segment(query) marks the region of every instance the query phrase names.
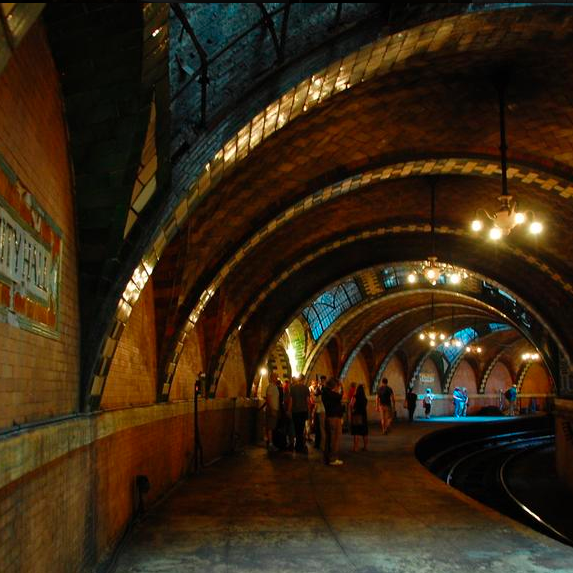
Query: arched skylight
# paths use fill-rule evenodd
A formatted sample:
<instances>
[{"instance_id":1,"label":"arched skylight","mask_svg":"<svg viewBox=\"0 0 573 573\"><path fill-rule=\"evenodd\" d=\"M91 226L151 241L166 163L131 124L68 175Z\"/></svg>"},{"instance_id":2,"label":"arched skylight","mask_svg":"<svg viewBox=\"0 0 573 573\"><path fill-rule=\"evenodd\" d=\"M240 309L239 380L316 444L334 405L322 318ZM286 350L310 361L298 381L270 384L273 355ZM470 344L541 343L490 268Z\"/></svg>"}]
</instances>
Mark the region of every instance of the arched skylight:
<instances>
[{"instance_id":1,"label":"arched skylight","mask_svg":"<svg viewBox=\"0 0 573 573\"><path fill-rule=\"evenodd\" d=\"M303 310L302 313L309 325L313 339L317 340L322 334L342 313L362 300L363 298L358 286L354 280L350 280L338 285L332 289L324 292L316 298L314 302Z\"/></svg>"}]
</instances>

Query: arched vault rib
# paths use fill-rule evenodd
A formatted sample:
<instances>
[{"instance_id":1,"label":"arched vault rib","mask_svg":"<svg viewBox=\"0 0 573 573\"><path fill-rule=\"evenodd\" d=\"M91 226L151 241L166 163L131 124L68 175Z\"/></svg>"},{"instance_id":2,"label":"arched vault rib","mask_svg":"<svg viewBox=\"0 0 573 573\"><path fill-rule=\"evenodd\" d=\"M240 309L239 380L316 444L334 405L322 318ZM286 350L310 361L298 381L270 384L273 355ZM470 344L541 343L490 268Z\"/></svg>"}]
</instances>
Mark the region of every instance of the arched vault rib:
<instances>
[{"instance_id":1,"label":"arched vault rib","mask_svg":"<svg viewBox=\"0 0 573 573\"><path fill-rule=\"evenodd\" d=\"M396 69L406 69L411 58L429 56L435 57L437 52L455 53L468 51L474 43L462 42L462 36L454 34L456 18L450 18L445 21L431 22L415 28L401 32L400 44L410 43L407 54L386 49L394 37L389 36L359 50L341 60L339 66L329 66L291 89L282 97L268 106L224 145L189 184L185 197L178 205L170 204L158 231L150 242L152 244L133 273L114 314L112 321L98 351L88 361L86 376L90 378L91 394L94 405L103 390L107 370L106 366L112 359L118 342L132 309L165 247L188 217L223 177L264 140L310 108L318 106L335 94L371 78L383 76ZM495 49L488 28L479 26L479 21L490 22L488 14L473 14L463 17L465 23L470 17L476 24L475 44L485 45L484 38L488 38L488 49ZM555 18L552 12L546 20L536 21L536 32L555 33ZM419 42L420 32L440 37L440 44L432 47L425 42ZM571 195L568 183L559 194L565 196ZM495 40L503 43L505 35L499 35Z\"/></svg>"},{"instance_id":2,"label":"arched vault rib","mask_svg":"<svg viewBox=\"0 0 573 573\"><path fill-rule=\"evenodd\" d=\"M384 372L390 361L401 347L415 334L428 327L432 323L424 323L409 332L393 345L381 363L377 370L372 383L373 390L376 390ZM463 314L456 316L456 320L461 319L473 319L480 315L478 307L474 307L459 305L465 309L471 308L474 311L470 314ZM449 316L435 321L436 324L450 320ZM448 308L452 308L450 304Z\"/></svg>"},{"instance_id":3,"label":"arched vault rib","mask_svg":"<svg viewBox=\"0 0 573 573\"><path fill-rule=\"evenodd\" d=\"M410 296L414 293L429 293L433 291L419 289L421 290L407 290L402 292L375 298L372 305L356 306L356 313L346 313L342 316L348 320L338 320L330 326L334 329L327 330L320 339L308 361L305 367L305 373L311 372L317 359L328 343L330 339L343 329L350 321L370 308L379 304L386 300ZM429 310L433 307L428 304L424 304L413 307L395 314L385 319L370 331L356 346L349 355L340 373L340 377L344 378L354 359L363 347L378 331L394 322L414 313L418 313L422 310ZM450 319L449 311L453 308L473 309L474 313L485 312L478 306L448 303L439 303L434 305L435 310L448 309L448 314L436 319L436 324ZM430 323L425 323L409 332L407 338ZM432 292L452 294L448 291L437 290ZM458 319L462 316L476 316L472 315L459 315Z\"/></svg>"},{"instance_id":4,"label":"arched vault rib","mask_svg":"<svg viewBox=\"0 0 573 573\"><path fill-rule=\"evenodd\" d=\"M358 241L373 240L379 236L407 233L413 230L412 225L403 227L394 227L390 229L378 229L374 231L370 230L356 235L344 237L336 242L324 246L316 252L308 255L288 270L283 272L275 281L260 293L254 301L244 307L244 311L239 313L233 324L228 330L221 347L220 357L217 361L217 366L213 371L214 378L217 380L225 360L225 356L238 333L237 327L245 324L247 320L258 308L269 295L283 283L296 271L304 271L310 263L322 256L328 256L339 249L353 245ZM552 329L539 314L539 313L520 297L515 295L516 301L528 310L528 311L547 331L566 357L567 353ZM491 284L508 292L513 292L508 287L476 273L476 275ZM465 231L448 229L441 226L437 233L448 233L458 236L466 235ZM281 329L287 326L308 301L301 301L301 306ZM513 254L514 250L510 245L502 246ZM265 351L261 351L261 361ZM532 260L527 256L528 261Z\"/></svg>"}]
</instances>

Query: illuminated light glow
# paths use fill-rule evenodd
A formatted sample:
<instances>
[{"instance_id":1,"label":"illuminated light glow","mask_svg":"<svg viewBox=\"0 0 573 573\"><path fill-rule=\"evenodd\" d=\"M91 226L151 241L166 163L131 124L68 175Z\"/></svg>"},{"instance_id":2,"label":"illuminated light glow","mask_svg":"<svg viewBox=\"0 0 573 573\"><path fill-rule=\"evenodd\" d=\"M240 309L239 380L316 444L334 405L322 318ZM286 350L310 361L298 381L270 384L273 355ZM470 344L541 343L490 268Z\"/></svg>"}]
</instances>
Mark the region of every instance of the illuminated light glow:
<instances>
[{"instance_id":1,"label":"illuminated light glow","mask_svg":"<svg viewBox=\"0 0 573 573\"><path fill-rule=\"evenodd\" d=\"M239 332L242 328L242 324L239 324L237 328L237 329Z\"/></svg>"},{"instance_id":2,"label":"illuminated light glow","mask_svg":"<svg viewBox=\"0 0 573 573\"><path fill-rule=\"evenodd\" d=\"M420 333L419 338L421 340L425 340L426 337L424 333Z\"/></svg>"},{"instance_id":3,"label":"illuminated light glow","mask_svg":"<svg viewBox=\"0 0 573 573\"><path fill-rule=\"evenodd\" d=\"M460 274L456 273L453 273L450 277L450 282L453 284L460 284L461 280L461 278Z\"/></svg>"},{"instance_id":4,"label":"illuminated light glow","mask_svg":"<svg viewBox=\"0 0 573 573\"><path fill-rule=\"evenodd\" d=\"M478 352L476 353L482 353L482 349L481 347L477 347L476 351Z\"/></svg>"},{"instance_id":5,"label":"illuminated light glow","mask_svg":"<svg viewBox=\"0 0 573 573\"><path fill-rule=\"evenodd\" d=\"M534 360L539 360L540 357L538 353L535 353L531 355L531 359Z\"/></svg>"},{"instance_id":6,"label":"illuminated light glow","mask_svg":"<svg viewBox=\"0 0 573 573\"><path fill-rule=\"evenodd\" d=\"M408 282L411 284L415 283L416 281L416 276L414 273L410 273L407 278Z\"/></svg>"},{"instance_id":7,"label":"illuminated light glow","mask_svg":"<svg viewBox=\"0 0 573 573\"><path fill-rule=\"evenodd\" d=\"M471 352L471 348L470 347L466 347L465 350L466 354L467 353Z\"/></svg>"},{"instance_id":8,"label":"illuminated light glow","mask_svg":"<svg viewBox=\"0 0 573 573\"><path fill-rule=\"evenodd\" d=\"M495 226L490 229L489 234L490 239L495 240L497 240L501 239L502 235L502 231L499 227L495 227Z\"/></svg>"},{"instance_id":9,"label":"illuminated light glow","mask_svg":"<svg viewBox=\"0 0 573 573\"><path fill-rule=\"evenodd\" d=\"M471 226L472 231L477 232L481 231L483 228L483 223L481 220L477 219L476 219L472 221Z\"/></svg>"},{"instance_id":10,"label":"illuminated light glow","mask_svg":"<svg viewBox=\"0 0 573 573\"><path fill-rule=\"evenodd\" d=\"M263 367L259 369L261 370L259 371L261 376L265 376L269 373L268 372L267 368Z\"/></svg>"},{"instance_id":11,"label":"illuminated light glow","mask_svg":"<svg viewBox=\"0 0 573 573\"><path fill-rule=\"evenodd\" d=\"M521 212L517 212L514 216L514 220L515 224L519 225L524 223L526 219L525 214Z\"/></svg>"},{"instance_id":12,"label":"illuminated light glow","mask_svg":"<svg viewBox=\"0 0 573 573\"><path fill-rule=\"evenodd\" d=\"M441 340L445 340L446 337L444 333L440 333L439 337L440 339Z\"/></svg>"},{"instance_id":13,"label":"illuminated light glow","mask_svg":"<svg viewBox=\"0 0 573 573\"><path fill-rule=\"evenodd\" d=\"M434 332L430 332L428 335L431 341L434 341L436 337L436 333Z\"/></svg>"},{"instance_id":14,"label":"illuminated light glow","mask_svg":"<svg viewBox=\"0 0 573 573\"><path fill-rule=\"evenodd\" d=\"M289 361L291 368L291 372L293 377L298 377L300 373L297 363L296 358L296 351L294 347L290 343L286 350L287 355L289 359Z\"/></svg>"},{"instance_id":15,"label":"illuminated light glow","mask_svg":"<svg viewBox=\"0 0 573 573\"><path fill-rule=\"evenodd\" d=\"M152 37L156 37L160 32L161 31L160 28L155 29L152 33Z\"/></svg>"},{"instance_id":16,"label":"illuminated light glow","mask_svg":"<svg viewBox=\"0 0 573 573\"><path fill-rule=\"evenodd\" d=\"M543 226L540 222L536 221L535 221L530 224L529 228L529 232L532 234L540 234L543 230Z\"/></svg>"},{"instance_id":17,"label":"illuminated light glow","mask_svg":"<svg viewBox=\"0 0 573 573\"><path fill-rule=\"evenodd\" d=\"M456 340L454 344L458 348L462 347L462 342L460 340Z\"/></svg>"},{"instance_id":18,"label":"illuminated light glow","mask_svg":"<svg viewBox=\"0 0 573 573\"><path fill-rule=\"evenodd\" d=\"M426 273L427 278L431 280L436 278L436 274L435 270L430 268L430 269L427 270Z\"/></svg>"},{"instance_id":19,"label":"illuminated light glow","mask_svg":"<svg viewBox=\"0 0 573 573\"><path fill-rule=\"evenodd\" d=\"M433 340L431 340L429 344L430 344L431 347L435 347L436 346L436 342Z\"/></svg>"}]
</instances>

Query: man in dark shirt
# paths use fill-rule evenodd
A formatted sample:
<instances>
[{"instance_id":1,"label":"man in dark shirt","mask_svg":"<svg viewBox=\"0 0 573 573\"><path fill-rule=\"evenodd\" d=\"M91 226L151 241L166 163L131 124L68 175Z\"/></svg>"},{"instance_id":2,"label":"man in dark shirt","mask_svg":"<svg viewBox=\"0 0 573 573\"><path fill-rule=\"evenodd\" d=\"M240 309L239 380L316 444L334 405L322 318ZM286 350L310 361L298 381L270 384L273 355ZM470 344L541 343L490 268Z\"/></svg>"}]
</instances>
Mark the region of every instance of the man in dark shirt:
<instances>
[{"instance_id":1,"label":"man in dark shirt","mask_svg":"<svg viewBox=\"0 0 573 573\"><path fill-rule=\"evenodd\" d=\"M342 394L340 381L332 378L327 381L326 385L323 389L322 400L325 409L326 425L325 423L326 435L324 454L324 459L326 464L335 466L344 464L338 457L340 442L342 431L342 418L344 410L342 403Z\"/></svg>"},{"instance_id":2,"label":"man in dark shirt","mask_svg":"<svg viewBox=\"0 0 573 573\"><path fill-rule=\"evenodd\" d=\"M388 385L388 378L383 378L380 386L377 391L376 402L376 408L379 413L380 411L380 419L383 434L388 434L393 417L393 412L395 409L395 400L393 390Z\"/></svg>"}]
</instances>

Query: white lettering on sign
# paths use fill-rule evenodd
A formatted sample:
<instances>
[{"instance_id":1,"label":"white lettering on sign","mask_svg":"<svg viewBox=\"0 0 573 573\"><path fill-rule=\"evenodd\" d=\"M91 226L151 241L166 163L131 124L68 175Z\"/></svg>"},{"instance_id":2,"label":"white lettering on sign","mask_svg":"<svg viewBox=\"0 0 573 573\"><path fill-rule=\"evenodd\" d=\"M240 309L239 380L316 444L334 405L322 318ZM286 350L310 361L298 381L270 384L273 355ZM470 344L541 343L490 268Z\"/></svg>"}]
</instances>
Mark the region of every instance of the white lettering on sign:
<instances>
[{"instance_id":1,"label":"white lettering on sign","mask_svg":"<svg viewBox=\"0 0 573 573\"><path fill-rule=\"evenodd\" d=\"M52 257L50 251L33 237L20 225L14 219L0 204L0 273L17 284L22 286L27 292L48 304L49 300L48 286L50 269L52 268Z\"/></svg>"},{"instance_id":2,"label":"white lettering on sign","mask_svg":"<svg viewBox=\"0 0 573 573\"><path fill-rule=\"evenodd\" d=\"M432 383L435 381L435 377L433 374L421 373L420 372L419 378L420 382L425 383Z\"/></svg>"}]
</instances>

